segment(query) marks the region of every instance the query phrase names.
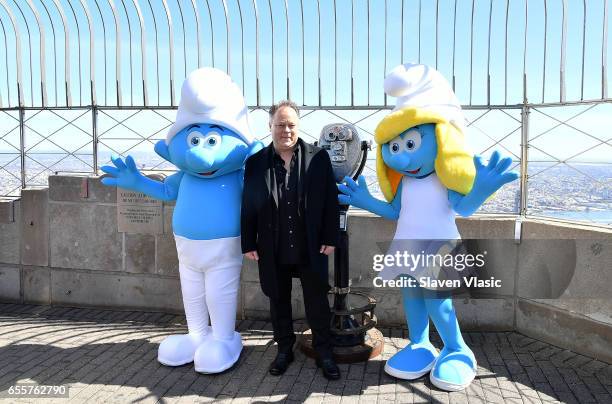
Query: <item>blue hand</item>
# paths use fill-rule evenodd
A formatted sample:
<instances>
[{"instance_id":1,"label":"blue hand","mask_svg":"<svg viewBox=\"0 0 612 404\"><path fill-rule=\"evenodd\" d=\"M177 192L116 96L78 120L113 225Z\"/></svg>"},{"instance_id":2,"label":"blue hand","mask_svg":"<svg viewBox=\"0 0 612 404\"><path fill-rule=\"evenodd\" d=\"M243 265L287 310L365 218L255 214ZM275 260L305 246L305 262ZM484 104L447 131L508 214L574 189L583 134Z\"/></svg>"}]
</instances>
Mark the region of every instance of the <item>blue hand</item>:
<instances>
[{"instance_id":1,"label":"blue hand","mask_svg":"<svg viewBox=\"0 0 612 404\"><path fill-rule=\"evenodd\" d=\"M367 187L366 181L364 176L360 176L357 183L350 177L344 177L344 184L338 184L338 188L341 193L338 198L340 204L348 205L352 205L359 208L364 209L388 219L397 219L399 216L401 198L396 197L391 204L380 200L373 197L370 193ZM402 193L398 188L398 195Z\"/></svg>"},{"instance_id":2,"label":"blue hand","mask_svg":"<svg viewBox=\"0 0 612 404\"><path fill-rule=\"evenodd\" d=\"M483 164L481 156L474 156L474 162L476 169L476 176L473 187L472 192L478 192L488 197L494 193L507 183L514 181L518 178L518 173L511 171L507 171L512 163L512 159L508 157L500 159L500 155L497 150L492 153L491 158L486 166Z\"/></svg>"},{"instance_id":3,"label":"blue hand","mask_svg":"<svg viewBox=\"0 0 612 404\"><path fill-rule=\"evenodd\" d=\"M494 151L487 165L482 162L481 156L474 156L474 162L476 170L476 175L472 189L467 195L463 195L453 190L449 190L448 197L452 207L458 213L463 216L469 216L475 212L486 200L489 197L504 185L518 178L518 173L511 171L507 171L512 163L512 159L508 157L500 159L500 155L498 151Z\"/></svg>"},{"instance_id":4,"label":"blue hand","mask_svg":"<svg viewBox=\"0 0 612 404\"><path fill-rule=\"evenodd\" d=\"M342 183L338 184L338 188L341 193L338 197L340 203L346 205L352 205L363 209L367 209L367 207L373 198L368 189L364 176L360 176L357 183L351 177L344 177L344 184Z\"/></svg>"},{"instance_id":5,"label":"blue hand","mask_svg":"<svg viewBox=\"0 0 612 404\"><path fill-rule=\"evenodd\" d=\"M111 156L111 160L115 166L105 166L101 167L101 170L109 175L108 177L102 178L101 182L105 185L110 186L115 186L127 189L137 189L142 182L144 177L138 170L134 160L131 156L127 156L124 163L120 157Z\"/></svg>"}]
</instances>

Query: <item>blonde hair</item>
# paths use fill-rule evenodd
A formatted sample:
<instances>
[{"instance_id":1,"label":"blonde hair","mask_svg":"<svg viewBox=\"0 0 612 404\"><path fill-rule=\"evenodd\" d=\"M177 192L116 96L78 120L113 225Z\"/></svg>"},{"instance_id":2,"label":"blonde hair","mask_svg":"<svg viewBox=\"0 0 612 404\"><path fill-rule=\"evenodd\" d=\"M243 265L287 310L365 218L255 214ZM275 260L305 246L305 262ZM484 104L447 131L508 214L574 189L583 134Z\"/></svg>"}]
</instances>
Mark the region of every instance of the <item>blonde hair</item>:
<instances>
[{"instance_id":1,"label":"blonde hair","mask_svg":"<svg viewBox=\"0 0 612 404\"><path fill-rule=\"evenodd\" d=\"M473 155L466 146L463 131L456 125L447 121L444 117L433 112L421 108L407 107L391 113L380 122L375 131L375 141L380 146L388 142L409 128L424 124L434 124L437 144L437 153L434 164L436 173L442 184L447 188L466 195L472 188L476 172L473 160ZM380 188L388 202L393 200L403 175L387 166L382 157L382 147L378 147L376 165Z\"/></svg>"}]
</instances>

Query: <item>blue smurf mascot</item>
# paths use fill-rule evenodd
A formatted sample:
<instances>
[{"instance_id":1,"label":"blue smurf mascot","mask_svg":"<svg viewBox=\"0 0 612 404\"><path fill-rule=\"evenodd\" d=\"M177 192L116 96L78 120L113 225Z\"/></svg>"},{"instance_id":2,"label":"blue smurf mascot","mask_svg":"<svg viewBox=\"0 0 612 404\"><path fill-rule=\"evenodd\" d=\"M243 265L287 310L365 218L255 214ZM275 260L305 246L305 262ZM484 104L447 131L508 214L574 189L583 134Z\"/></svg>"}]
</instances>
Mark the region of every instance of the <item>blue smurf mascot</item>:
<instances>
[{"instance_id":1,"label":"blue smurf mascot","mask_svg":"<svg viewBox=\"0 0 612 404\"><path fill-rule=\"evenodd\" d=\"M247 157L260 149L261 143L254 140L248 121L248 111L240 89L225 72L212 68L203 68L190 73L182 85L181 98L174 124L170 128L165 139L155 144L155 152L178 168L178 172L159 182L143 176L138 170L132 157L111 159L115 166L104 166L101 170L110 175L102 180L104 184L142 192L152 197L167 201L176 200L173 216L173 228L178 255L181 289L189 334L169 336L161 344L158 351L158 361L167 366L178 366L194 362L196 372L217 373L229 368L238 360L242 347L241 336L234 330L242 259L240 243L240 211L244 163Z\"/></svg>"},{"instance_id":2,"label":"blue smurf mascot","mask_svg":"<svg viewBox=\"0 0 612 404\"><path fill-rule=\"evenodd\" d=\"M394 240L456 240L460 238L455 221L455 213L469 217L499 188L517 178L517 174L508 170L512 162L510 158L501 158L496 150L487 165L469 152L464 142L463 127L464 119L460 105L449 84L439 72L428 66L416 64L406 64L396 67L385 79L385 93L397 98L395 109L380 122L375 131L375 140L377 144L377 177L386 201L380 201L371 196L363 177L357 183L347 177L344 184L339 184L341 203L351 204L398 222ZM409 332L410 343L388 360L384 368L388 374L403 379L417 379L429 372L431 381L438 388L449 391L457 391L468 387L476 375L477 365L473 353L463 340L451 298L421 286L417 281L413 285L402 288L403 301ZM435 326L444 344L440 353L431 343L429 337L429 317ZM394 269L380 275L391 279L406 272L406 268Z\"/></svg>"}]
</instances>

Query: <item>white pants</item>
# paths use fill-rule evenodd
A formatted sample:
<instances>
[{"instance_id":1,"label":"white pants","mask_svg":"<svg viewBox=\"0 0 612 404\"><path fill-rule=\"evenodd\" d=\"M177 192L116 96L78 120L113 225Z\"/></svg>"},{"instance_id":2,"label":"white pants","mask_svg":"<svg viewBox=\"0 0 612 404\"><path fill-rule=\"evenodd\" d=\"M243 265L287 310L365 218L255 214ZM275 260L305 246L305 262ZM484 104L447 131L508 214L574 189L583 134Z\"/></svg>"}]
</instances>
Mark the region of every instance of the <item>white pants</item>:
<instances>
[{"instance_id":1,"label":"white pants","mask_svg":"<svg viewBox=\"0 0 612 404\"><path fill-rule=\"evenodd\" d=\"M179 268L182 294L189 334L196 335L202 335L207 333L210 318L210 323L214 337L218 339L231 339L234 335L242 258L240 242L240 237L236 237L211 240L191 240L181 236L175 235L175 239L179 261Z\"/></svg>"}]
</instances>

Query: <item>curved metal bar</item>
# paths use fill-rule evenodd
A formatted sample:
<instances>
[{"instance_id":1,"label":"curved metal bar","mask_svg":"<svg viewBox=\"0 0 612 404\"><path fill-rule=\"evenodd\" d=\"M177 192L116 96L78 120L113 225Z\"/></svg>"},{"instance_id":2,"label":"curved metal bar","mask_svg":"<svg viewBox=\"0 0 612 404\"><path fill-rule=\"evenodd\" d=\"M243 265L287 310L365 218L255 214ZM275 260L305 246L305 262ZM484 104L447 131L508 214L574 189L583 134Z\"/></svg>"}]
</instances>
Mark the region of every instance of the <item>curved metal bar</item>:
<instances>
[{"instance_id":1,"label":"curved metal bar","mask_svg":"<svg viewBox=\"0 0 612 404\"><path fill-rule=\"evenodd\" d=\"M270 18L271 30L271 54L272 84L272 104L274 104L275 100L275 94L274 75L275 77L274 71L275 73L274 64L274 26L272 10L271 2L272 1L268 0L269 14Z\"/></svg>"},{"instance_id":2,"label":"curved metal bar","mask_svg":"<svg viewBox=\"0 0 612 404\"><path fill-rule=\"evenodd\" d=\"M489 14L488 27L488 34L487 57L487 105L490 105L491 82L490 78L490 67L491 45L492 21L492 14L493 2L494 1L490 0Z\"/></svg>"},{"instance_id":3,"label":"curved metal bar","mask_svg":"<svg viewBox=\"0 0 612 404\"><path fill-rule=\"evenodd\" d=\"M452 50L453 48L452 63L452 85L453 91L455 91L456 77L455 73L456 49L456 29L457 7L457 0L454 0L454 4L453 25L453 43Z\"/></svg>"},{"instance_id":4,"label":"curved metal bar","mask_svg":"<svg viewBox=\"0 0 612 404\"><path fill-rule=\"evenodd\" d=\"M507 104L508 80L508 49L507 45L508 41L508 28L509 10L510 0L506 3L505 27L505 31L504 54L504 104Z\"/></svg>"},{"instance_id":5,"label":"curved metal bar","mask_svg":"<svg viewBox=\"0 0 612 404\"><path fill-rule=\"evenodd\" d=\"M19 5L15 0L13 0L24 20L25 25L28 36L29 50L29 58L30 78L30 82L31 102L33 106L33 81L32 83L33 78L32 65L33 65L32 58L32 47L31 36L28 22L23 12L23 11Z\"/></svg>"},{"instance_id":6,"label":"curved metal bar","mask_svg":"<svg viewBox=\"0 0 612 404\"><path fill-rule=\"evenodd\" d=\"M64 66L64 83L66 94L66 106L72 106L72 97L70 91L71 80L70 79L70 45L69 41L70 37L70 28L66 20L66 15L64 14L64 10L58 0L53 0L53 3L59 14L62 20L62 24L64 27L64 59L65 57Z\"/></svg>"},{"instance_id":7,"label":"curved metal bar","mask_svg":"<svg viewBox=\"0 0 612 404\"><path fill-rule=\"evenodd\" d=\"M351 102L350 106L354 106L354 59L355 37L355 29L354 6L354 2L351 2ZM403 32L402 34L402 44L403 42Z\"/></svg>"},{"instance_id":8,"label":"curved metal bar","mask_svg":"<svg viewBox=\"0 0 612 404\"><path fill-rule=\"evenodd\" d=\"M154 37L155 41L156 65L155 63L156 74L157 100L157 104L160 105L160 88L159 65L159 57L158 36L157 25L154 11L151 5L150 0L147 0L151 13L153 20L155 35Z\"/></svg>"},{"instance_id":9,"label":"curved metal bar","mask_svg":"<svg viewBox=\"0 0 612 404\"><path fill-rule=\"evenodd\" d=\"M370 105L370 23L369 25L370 19L370 2L371 1L367 0L367 105ZM319 27L320 25L320 19L319 21ZM320 48L320 42L319 44L319 50Z\"/></svg>"},{"instance_id":10,"label":"curved metal bar","mask_svg":"<svg viewBox=\"0 0 612 404\"><path fill-rule=\"evenodd\" d=\"M439 34L439 2L440 1L436 0L436 4L435 25L435 68L438 69L438 54Z\"/></svg>"},{"instance_id":11,"label":"curved metal bar","mask_svg":"<svg viewBox=\"0 0 612 404\"><path fill-rule=\"evenodd\" d=\"M586 36L586 29L587 13L586 0L583 0L583 21L582 44L582 53L581 76L581 100L584 100L584 90L585 68L585 58Z\"/></svg>"},{"instance_id":12,"label":"curved metal bar","mask_svg":"<svg viewBox=\"0 0 612 404\"><path fill-rule=\"evenodd\" d=\"M258 10L256 0L253 0L252 3L254 8L255 18L256 38L255 36L256 54L256 105L260 107L260 91L259 58L259 23Z\"/></svg>"},{"instance_id":13,"label":"curved metal bar","mask_svg":"<svg viewBox=\"0 0 612 404\"><path fill-rule=\"evenodd\" d=\"M401 4L400 19L401 17L400 26L400 63L403 64L404 62L404 14L405 2L406 1L402 0Z\"/></svg>"},{"instance_id":14,"label":"curved metal bar","mask_svg":"<svg viewBox=\"0 0 612 404\"><path fill-rule=\"evenodd\" d=\"M141 66L142 82L143 100L144 106L148 106L147 84L146 65L146 34L144 21L142 13L139 5L137 0L132 0L137 14L139 19L141 43Z\"/></svg>"},{"instance_id":15,"label":"curved metal bar","mask_svg":"<svg viewBox=\"0 0 612 404\"><path fill-rule=\"evenodd\" d=\"M320 4L319 0L317 0L317 9L318 31L318 103L321 107L322 96L321 91L322 90L321 85L321 27L320 8ZM369 68L369 58L368 60L368 70Z\"/></svg>"},{"instance_id":16,"label":"curved metal bar","mask_svg":"<svg viewBox=\"0 0 612 404\"><path fill-rule=\"evenodd\" d=\"M525 1L525 19L524 42L523 65L523 103L526 104L528 99L527 90L527 74L526 70L527 54L527 49L528 27L528 5Z\"/></svg>"},{"instance_id":17,"label":"curved metal bar","mask_svg":"<svg viewBox=\"0 0 612 404\"><path fill-rule=\"evenodd\" d=\"M174 59L173 36L173 27L171 15L167 4L167 0L162 0L167 19L168 24L169 36L169 51L170 73L170 105L173 106L175 105L174 98Z\"/></svg>"},{"instance_id":18,"label":"curved metal bar","mask_svg":"<svg viewBox=\"0 0 612 404\"><path fill-rule=\"evenodd\" d=\"M54 70L55 86L54 85L55 100L55 104L57 107L57 94L58 82L57 63L56 65L57 60L56 41L55 28L53 20L45 3L46 2L41 2L42 6L45 11L50 22L52 32L53 40L52 42L53 46L53 52L54 62L53 66Z\"/></svg>"},{"instance_id":19,"label":"curved metal bar","mask_svg":"<svg viewBox=\"0 0 612 404\"><path fill-rule=\"evenodd\" d=\"M421 0L419 0L418 15L418 31L417 35L418 49L418 62L421 63L421 26L422 8L422 4ZM368 24L369 26L369 22L368 20Z\"/></svg>"},{"instance_id":20,"label":"curved metal bar","mask_svg":"<svg viewBox=\"0 0 612 404\"><path fill-rule=\"evenodd\" d=\"M304 23L303 2L304 1L300 0L301 23L301 31L302 37L301 35L302 55L302 104L305 105L305 68L304 70L305 62L305 39L304 32L305 30Z\"/></svg>"},{"instance_id":21,"label":"curved metal bar","mask_svg":"<svg viewBox=\"0 0 612 404\"><path fill-rule=\"evenodd\" d=\"M199 14L195 0L191 0L192 9L193 9L196 22L196 42L198 59L198 68L202 67L203 65L202 61L202 57L200 41L200 27ZM240 7L240 3L238 2L239 7Z\"/></svg>"},{"instance_id":22,"label":"curved metal bar","mask_svg":"<svg viewBox=\"0 0 612 404\"><path fill-rule=\"evenodd\" d=\"M231 76L231 61L230 57L231 51L231 46L230 27L228 15L228 11L227 7L226 0L222 0L226 26L226 44L227 70L226 68L227 74Z\"/></svg>"},{"instance_id":23,"label":"curved metal bar","mask_svg":"<svg viewBox=\"0 0 612 404\"><path fill-rule=\"evenodd\" d=\"M80 31L78 22L77 17L71 2L67 2L72 12L73 16L75 20L75 24L77 32L77 43L78 65L78 69L79 73L78 77L79 95L79 105L82 105L82 80L81 73L82 65L81 61Z\"/></svg>"},{"instance_id":24,"label":"curved metal bar","mask_svg":"<svg viewBox=\"0 0 612 404\"><path fill-rule=\"evenodd\" d=\"M115 35L116 58L115 62L116 72L116 105L121 107L121 40L120 23L118 15L114 4L114 0L107 0L111 8L115 23L115 29L116 37Z\"/></svg>"},{"instance_id":25,"label":"curved metal bar","mask_svg":"<svg viewBox=\"0 0 612 404\"><path fill-rule=\"evenodd\" d=\"M567 28L567 19L566 21L567 7L566 0L562 0L562 33L561 44L560 67L560 102L565 102L566 95L565 82L565 74L566 52Z\"/></svg>"},{"instance_id":26,"label":"curved metal bar","mask_svg":"<svg viewBox=\"0 0 612 404\"><path fill-rule=\"evenodd\" d=\"M290 41L289 30L289 16L287 0L285 0L284 3L285 8L286 28L286 75L287 95L287 99L290 99L290 83L289 79L290 73L290 61L289 50L290 46L289 45ZM334 0L334 5L336 1Z\"/></svg>"},{"instance_id":27,"label":"curved metal bar","mask_svg":"<svg viewBox=\"0 0 612 404\"><path fill-rule=\"evenodd\" d=\"M547 31L548 19L547 0L543 0L544 6L544 44L543 61L543 65L542 88L542 104L545 100L546 76L546 67L547 45Z\"/></svg>"},{"instance_id":28,"label":"curved metal bar","mask_svg":"<svg viewBox=\"0 0 612 404\"><path fill-rule=\"evenodd\" d=\"M602 99L607 99L607 47L608 25L608 0L604 0L603 20L602 47L602 65L601 69L602 73Z\"/></svg>"},{"instance_id":29,"label":"curved metal bar","mask_svg":"<svg viewBox=\"0 0 612 404\"><path fill-rule=\"evenodd\" d=\"M5 28L1 18L0 19L0 26L2 30L4 39L4 42L5 66L9 67L8 66L8 54L7 37ZM7 106L10 106L10 85L9 81L8 68L4 69L6 70L7 88ZM0 107L2 107L2 101L0 97Z\"/></svg>"},{"instance_id":30,"label":"curved metal bar","mask_svg":"<svg viewBox=\"0 0 612 404\"><path fill-rule=\"evenodd\" d=\"M206 3L208 11L210 28L211 36L211 54L212 66L215 67L215 63L214 44L214 33L212 21L212 16L210 7L209 2L210 1L206 0Z\"/></svg>"},{"instance_id":31,"label":"curved metal bar","mask_svg":"<svg viewBox=\"0 0 612 404\"><path fill-rule=\"evenodd\" d=\"M241 63L242 87L243 94L244 94L245 84L245 72L244 49L244 31L243 18L242 11L240 3L240 1L237 1L238 8L239 12L240 23L241 37Z\"/></svg>"},{"instance_id":32,"label":"curved metal bar","mask_svg":"<svg viewBox=\"0 0 612 404\"><path fill-rule=\"evenodd\" d=\"M42 106L43 108L47 106L46 85L46 70L45 57L45 41L46 43L44 26L41 23L40 16L37 10L32 3L32 0L27 0L27 3L31 10L37 22L39 31L40 39L39 47L40 55L40 78L41 80L40 85Z\"/></svg>"},{"instance_id":33,"label":"curved metal bar","mask_svg":"<svg viewBox=\"0 0 612 404\"><path fill-rule=\"evenodd\" d=\"M129 49L129 69L130 75L129 73L130 85L130 105L134 106L133 105L133 74L134 74L132 58L132 36L131 25L129 15L125 4L125 0L120 0L125 13L128 27Z\"/></svg>"},{"instance_id":34,"label":"curved metal bar","mask_svg":"<svg viewBox=\"0 0 612 404\"><path fill-rule=\"evenodd\" d=\"M473 64L474 42L474 18L475 4L475 0L472 0L471 11L471 16L470 39L470 81L469 86L470 84L469 95L469 104L472 105L473 78Z\"/></svg>"},{"instance_id":35,"label":"curved metal bar","mask_svg":"<svg viewBox=\"0 0 612 404\"><path fill-rule=\"evenodd\" d=\"M182 29L183 39L183 53L184 59L183 57L184 64L183 62L184 68L184 77L188 76L187 75L187 65L186 44L186 38L185 29L184 18L181 5L180 6L180 1L177 1L177 6L178 6Z\"/></svg>"},{"instance_id":36,"label":"curved metal bar","mask_svg":"<svg viewBox=\"0 0 612 404\"><path fill-rule=\"evenodd\" d=\"M384 51L383 60L384 58L383 65L383 81L387 71L387 0L385 0L384 3L384 42L383 40ZM384 103L385 107L387 104L387 95L383 90Z\"/></svg>"},{"instance_id":37,"label":"curved metal bar","mask_svg":"<svg viewBox=\"0 0 612 404\"><path fill-rule=\"evenodd\" d=\"M106 63L107 59L106 54L106 32L104 19L99 5L98 0L94 0L102 23L103 35L103 57L104 73L103 77L104 83L104 104L106 105L108 101L107 96L107 68Z\"/></svg>"},{"instance_id":38,"label":"curved metal bar","mask_svg":"<svg viewBox=\"0 0 612 404\"><path fill-rule=\"evenodd\" d=\"M95 62L94 57L95 43L92 19L88 6L84 0L79 0L82 7L85 13L88 22L88 26L90 41L90 50L89 54L90 72L90 90L91 104L96 106L95 85Z\"/></svg>"}]
</instances>

